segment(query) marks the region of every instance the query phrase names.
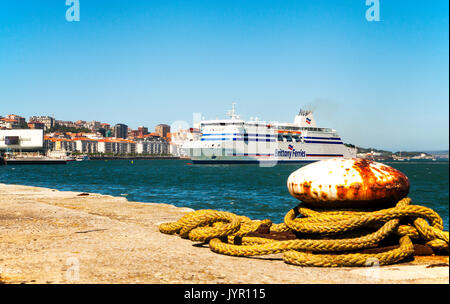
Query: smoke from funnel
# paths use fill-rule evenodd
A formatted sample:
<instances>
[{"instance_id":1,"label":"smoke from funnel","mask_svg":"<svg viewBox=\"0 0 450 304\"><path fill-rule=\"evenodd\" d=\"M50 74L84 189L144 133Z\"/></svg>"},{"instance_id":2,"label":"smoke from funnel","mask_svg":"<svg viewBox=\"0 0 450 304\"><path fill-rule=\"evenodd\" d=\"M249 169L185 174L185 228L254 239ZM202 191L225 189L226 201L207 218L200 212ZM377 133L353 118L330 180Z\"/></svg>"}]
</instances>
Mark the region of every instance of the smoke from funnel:
<instances>
[{"instance_id":1,"label":"smoke from funnel","mask_svg":"<svg viewBox=\"0 0 450 304\"><path fill-rule=\"evenodd\" d=\"M337 103L331 100L327 99L320 98L316 98L311 102L303 106L304 110L309 110L313 112L315 116L318 120L328 124L329 123L333 123L337 122L337 117L338 117L337 113L339 109Z\"/></svg>"}]
</instances>

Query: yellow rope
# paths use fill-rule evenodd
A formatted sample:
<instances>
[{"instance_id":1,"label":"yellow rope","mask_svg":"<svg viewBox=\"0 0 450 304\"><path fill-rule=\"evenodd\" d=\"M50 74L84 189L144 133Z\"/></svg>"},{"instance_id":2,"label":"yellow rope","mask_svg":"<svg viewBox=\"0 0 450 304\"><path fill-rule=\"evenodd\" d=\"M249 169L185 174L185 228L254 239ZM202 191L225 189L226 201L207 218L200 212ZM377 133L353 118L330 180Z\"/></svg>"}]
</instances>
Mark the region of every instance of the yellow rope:
<instances>
[{"instance_id":1,"label":"yellow rope","mask_svg":"<svg viewBox=\"0 0 450 304\"><path fill-rule=\"evenodd\" d=\"M313 210L300 205L288 212L284 219L284 223L274 224L269 220L253 221L246 217L227 212L212 210L201 210L188 213L176 222L161 224L159 228L162 233L171 234L178 234L183 238L188 238L193 241L208 242L211 250L217 253L234 256L249 256L273 254L284 252L283 259L286 263L304 266L372 266L375 260L377 265L384 265L396 263L413 254L414 250L411 239L423 240L428 245L435 249L448 251L449 233L443 230L442 218L430 208L416 205L410 205L411 199L405 198L396 203L396 207L369 212L353 210ZM297 239L280 241L266 238L248 236L250 232L254 232L263 224L269 226L271 232L291 231L297 235ZM393 233L399 236L399 247L389 251L373 254L362 254L354 251L376 246L382 240Z\"/></svg>"}]
</instances>

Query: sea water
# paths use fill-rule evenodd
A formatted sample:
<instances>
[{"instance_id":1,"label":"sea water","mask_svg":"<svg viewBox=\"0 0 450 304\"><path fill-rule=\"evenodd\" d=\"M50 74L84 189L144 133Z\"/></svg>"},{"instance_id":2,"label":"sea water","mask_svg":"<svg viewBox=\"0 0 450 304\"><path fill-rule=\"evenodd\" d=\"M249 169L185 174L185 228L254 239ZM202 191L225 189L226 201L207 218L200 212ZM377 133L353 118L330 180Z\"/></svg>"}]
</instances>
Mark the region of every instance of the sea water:
<instances>
[{"instance_id":1,"label":"sea water","mask_svg":"<svg viewBox=\"0 0 450 304\"><path fill-rule=\"evenodd\" d=\"M65 165L36 165L0 166L0 183L17 184L52 188L62 190L98 193L125 197L130 201L163 203L195 209L212 209L228 211L255 219L269 219L277 223L282 222L285 214L300 202L289 194L286 184L288 176L303 165L295 164L282 164L272 167L261 167L257 165L193 165L187 160L99 160L97 161L69 162ZM409 195L414 203L432 208L443 218L445 229L448 230L449 201L449 161L407 161L385 163L401 171L408 176L411 185Z\"/></svg>"}]
</instances>

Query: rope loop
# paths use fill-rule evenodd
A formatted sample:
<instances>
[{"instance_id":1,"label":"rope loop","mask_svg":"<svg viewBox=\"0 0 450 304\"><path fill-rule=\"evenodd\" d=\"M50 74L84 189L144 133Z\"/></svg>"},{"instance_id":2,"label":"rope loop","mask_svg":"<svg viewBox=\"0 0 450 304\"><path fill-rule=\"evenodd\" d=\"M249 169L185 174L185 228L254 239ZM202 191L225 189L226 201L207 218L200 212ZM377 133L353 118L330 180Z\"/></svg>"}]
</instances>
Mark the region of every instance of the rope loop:
<instances>
[{"instance_id":1,"label":"rope loop","mask_svg":"<svg viewBox=\"0 0 450 304\"><path fill-rule=\"evenodd\" d=\"M284 223L275 224L268 220L255 220L228 212L213 210L200 210L188 213L176 222L161 224L159 228L162 233L171 234L178 234L183 238L188 238L193 241L209 243L209 247L213 252L233 256L251 256L283 253L283 259L286 263L303 266L318 266L322 267L345 266L372 266L368 261L376 260L379 265L393 264L413 255L414 251L413 240L424 243L437 250L444 250L448 252L449 235L448 231L443 231L443 222L440 216L430 208L411 204L411 198L405 198L396 203L395 207L373 211L355 210L314 210L300 205L287 212L284 219ZM399 247L388 251L374 254L368 254L357 252L364 249L376 247L378 243L390 235L397 235L399 239ZM263 224L273 233L293 231L297 238L292 240L276 240L248 235L257 231Z\"/></svg>"}]
</instances>

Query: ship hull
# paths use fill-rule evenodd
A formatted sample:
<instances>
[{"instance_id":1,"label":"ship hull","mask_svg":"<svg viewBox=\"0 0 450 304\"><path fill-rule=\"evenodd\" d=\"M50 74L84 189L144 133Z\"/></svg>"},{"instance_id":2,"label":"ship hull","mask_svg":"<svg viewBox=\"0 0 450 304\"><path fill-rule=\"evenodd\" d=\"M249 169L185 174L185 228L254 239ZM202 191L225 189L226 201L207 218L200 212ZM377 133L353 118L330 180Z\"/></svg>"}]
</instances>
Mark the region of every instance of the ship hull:
<instances>
[{"instance_id":1,"label":"ship hull","mask_svg":"<svg viewBox=\"0 0 450 304\"><path fill-rule=\"evenodd\" d=\"M243 160L225 160L221 159L217 160L193 160L194 159L191 160L193 164L254 164L265 165L270 166L268 165L283 164L287 164L292 163L290 164L301 163L311 163L316 161L318 160L290 160L292 161L286 160L260 160L256 159L252 160L253 159Z\"/></svg>"},{"instance_id":2,"label":"ship hull","mask_svg":"<svg viewBox=\"0 0 450 304\"><path fill-rule=\"evenodd\" d=\"M188 149L192 163L197 164L257 164L271 166L278 164L301 163L309 163L331 158L349 158L354 157L343 144L339 145L331 144L308 144L292 143L288 144L284 143L267 145L265 144L259 144L254 146L249 150L247 146L237 143L230 145L224 142L221 142L222 149L217 148L213 149L206 147L197 147Z\"/></svg>"}]
</instances>

